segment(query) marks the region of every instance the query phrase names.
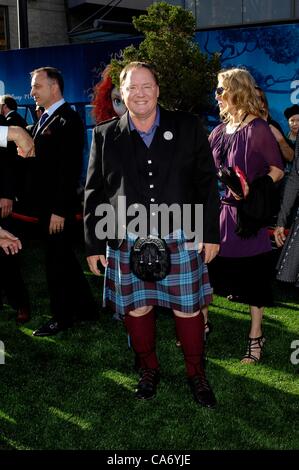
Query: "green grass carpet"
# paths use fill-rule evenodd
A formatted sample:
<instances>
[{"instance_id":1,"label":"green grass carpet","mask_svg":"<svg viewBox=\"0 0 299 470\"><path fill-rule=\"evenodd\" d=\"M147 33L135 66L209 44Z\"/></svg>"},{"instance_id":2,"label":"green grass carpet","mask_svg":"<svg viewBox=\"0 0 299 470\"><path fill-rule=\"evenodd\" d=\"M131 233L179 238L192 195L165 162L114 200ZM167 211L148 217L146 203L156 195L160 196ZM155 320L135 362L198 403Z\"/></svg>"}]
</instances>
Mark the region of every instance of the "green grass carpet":
<instances>
[{"instance_id":1,"label":"green grass carpet","mask_svg":"<svg viewBox=\"0 0 299 470\"><path fill-rule=\"evenodd\" d=\"M73 328L54 337L38 338L32 336L32 330L49 318L49 306L42 263L42 254L37 242L27 242L23 257L23 268L32 299L32 320L22 328L15 325L15 312L7 306L0 313L0 339L4 342L6 351L5 364L0 366L0 449L37 450L75 449L104 450L152 450L273 449L282 450L299 448L298 417L299 377L290 361L291 342L299 337L298 291L291 287L275 285L276 306L266 311L264 327L266 342L264 360L255 366L241 364L240 359L244 352L250 321L246 306L232 303L216 296L209 315L214 327L207 346L207 374L218 400L218 407L214 410L203 409L194 403L186 382L182 353L175 345L174 323L170 313L160 310L157 315L157 349L161 364L162 377L156 398L148 402L135 401L133 394L137 377L133 369L133 352L127 348L127 338L122 324L106 313L101 314L99 322L78 324ZM90 282L100 303L101 280L89 275Z\"/></svg>"}]
</instances>

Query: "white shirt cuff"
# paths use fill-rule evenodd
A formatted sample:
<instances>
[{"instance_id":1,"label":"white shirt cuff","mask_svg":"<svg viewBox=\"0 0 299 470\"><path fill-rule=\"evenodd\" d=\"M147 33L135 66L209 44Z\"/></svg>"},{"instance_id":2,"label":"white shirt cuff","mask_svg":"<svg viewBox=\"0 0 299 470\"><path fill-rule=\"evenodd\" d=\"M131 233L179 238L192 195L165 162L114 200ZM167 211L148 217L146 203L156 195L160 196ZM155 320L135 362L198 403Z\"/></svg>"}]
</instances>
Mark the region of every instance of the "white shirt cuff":
<instances>
[{"instance_id":1,"label":"white shirt cuff","mask_svg":"<svg viewBox=\"0 0 299 470\"><path fill-rule=\"evenodd\" d=\"M7 143L8 127L6 126L0 126L0 147L7 147Z\"/></svg>"}]
</instances>

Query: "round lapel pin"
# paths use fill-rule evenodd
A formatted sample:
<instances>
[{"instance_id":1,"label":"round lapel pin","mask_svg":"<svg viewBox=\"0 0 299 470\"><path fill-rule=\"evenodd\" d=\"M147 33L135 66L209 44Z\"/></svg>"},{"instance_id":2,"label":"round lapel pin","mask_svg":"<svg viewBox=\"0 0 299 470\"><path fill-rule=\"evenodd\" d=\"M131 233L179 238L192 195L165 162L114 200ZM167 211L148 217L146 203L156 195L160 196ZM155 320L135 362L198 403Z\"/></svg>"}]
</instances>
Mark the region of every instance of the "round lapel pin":
<instances>
[{"instance_id":1,"label":"round lapel pin","mask_svg":"<svg viewBox=\"0 0 299 470\"><path fill-rule=\"evenodd\" d=\"M173 139L173 133L170 131L165 131L163 135L164 139L169 141Z\"/></svg>"}]
</instances>

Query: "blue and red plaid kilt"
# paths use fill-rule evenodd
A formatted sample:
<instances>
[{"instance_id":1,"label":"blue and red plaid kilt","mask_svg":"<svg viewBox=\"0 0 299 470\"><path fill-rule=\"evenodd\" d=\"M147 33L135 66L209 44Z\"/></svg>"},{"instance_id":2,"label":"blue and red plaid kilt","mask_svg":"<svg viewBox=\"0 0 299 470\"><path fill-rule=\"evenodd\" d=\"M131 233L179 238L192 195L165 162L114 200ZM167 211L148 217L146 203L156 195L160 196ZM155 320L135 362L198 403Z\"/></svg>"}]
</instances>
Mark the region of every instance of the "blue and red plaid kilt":
<instances>
[{"instance_id":1,"label":"blue and red plaid kilt","mask_svg":"<svg viewBox=\"0 0 299 470\"><path fill-rule=\"evenodd\" d=\"M199 310L202 306L210 303L212 299L212 289L209 282L207 267L203 262L200 254L194 250L187 250L183 240L171 239L165 240L170 250L171 256L171 271L165 279L155 282L145 282L136 277L130 270L130 251L135 240L125 239L117 251L108 246L107 251L108 267L106 267L103 297L105 306L110 308L119 315L125 315L130 311L140 307L155 305L177 310L187 314L193 313Z\"/></svg>"}]
</instances>

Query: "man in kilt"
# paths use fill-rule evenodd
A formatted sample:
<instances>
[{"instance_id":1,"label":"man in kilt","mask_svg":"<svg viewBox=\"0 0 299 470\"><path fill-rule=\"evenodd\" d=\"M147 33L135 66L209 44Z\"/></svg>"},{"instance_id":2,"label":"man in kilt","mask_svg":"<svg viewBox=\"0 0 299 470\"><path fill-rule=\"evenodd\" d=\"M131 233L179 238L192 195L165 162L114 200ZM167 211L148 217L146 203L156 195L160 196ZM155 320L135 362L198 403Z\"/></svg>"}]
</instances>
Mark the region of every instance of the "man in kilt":
<instances>
[{"instance_id":1,"label":"man in kilt","mask_svg":"<svg viewBox=\"0 0 299 470\"><path fill-rule=\"evenodd\" d=\"M136 399L149 399L155 396L160 376L155 344L155 317L153 309L155 305L171 308L174 313L177 334L182 346L189 383L196 402L203 406L215 407L216 399L205 376L203 361L204 335L204 319L200 309L206 300L209 286L206 266L219 252L219 203L215 169L207 138L198 118L188 113L167 111L158 106L159 88L157 75L152 65L141 62L132 62L123 69L120 76L121 94L128 111L125 115L100 124L94 129L85 194L85 234L88 264L93 274L100 275L98 260L105 268L104 305L109 306L118 314L122 316L140 365L140 378L135 393ZM142 280L133 273L129 255L134 244L134 237L129 229L128 217L122 221L123 211L120 207L120 197L126 196L126 207L145 207L147 223L155 214L152 204L180 205L203 205L203 243L192 249L186 244L185 231L172 229L164 238L170 253L170 272L165 278L156 281ZM100 206L113 208L112 214L122 215L113 220L115 237L109 229L106 239L100 231L104 224L104 213ZM123 228L127 229L124 236L118 236ZM162 234L158 224L157 233Z\"/></svg>"}]
</instances>

